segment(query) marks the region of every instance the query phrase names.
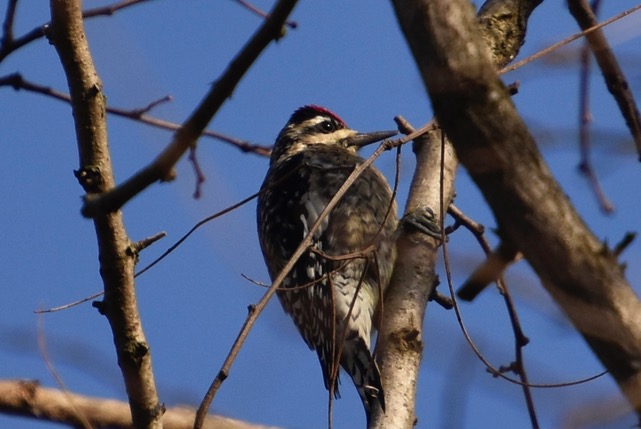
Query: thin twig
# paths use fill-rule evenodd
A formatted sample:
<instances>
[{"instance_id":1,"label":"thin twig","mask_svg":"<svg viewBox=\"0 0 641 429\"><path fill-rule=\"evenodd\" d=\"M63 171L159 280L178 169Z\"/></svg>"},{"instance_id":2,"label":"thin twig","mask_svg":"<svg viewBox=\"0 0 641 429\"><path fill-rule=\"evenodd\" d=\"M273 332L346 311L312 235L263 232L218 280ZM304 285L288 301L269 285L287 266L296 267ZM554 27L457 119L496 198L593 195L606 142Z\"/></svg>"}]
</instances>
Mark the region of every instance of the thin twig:
<instances>
[{"instance_id":1,"label":"thin twig","mask_svg":"<svg viewBox=\"0 0 641 429\"><path fill-rule=\"evenodd\" d=\"M194 199L200 199L202 192L202 186L206 180L206 178L198 160L196 151L196 147L194 144L189 150L188 159L192 165L196 179L195 188L193 196Z\"/></svg>"},{"instance_id":2,"label":"thin twig","mask_svg":"<svg viewBox=\"0 0 641 429\"><path fill-rule=\"evenodd\" d=\"M604 193L590 159L591 149L590 134L590 126L592 122L592 116L590 112L589 89L589 83L591 71L591 61L589 44L586 40L581 50L580 61L579 100L579 139L580 155L579 170L588 180L602 210L606 213L611 213L614 209L612 204L607 198Z\"/></svg>"},{"instance_id":3,"label":"thin twig","mask_svg":"<svg viewBox=\"0 0 641 429\"><path fill-rule=\"evenodd\" d=\"M99 16L111 16L116 12L122 9L151 0L123 0L123 1L102 7L99 7L82 12L83 18L91 18Z\"/></svg>"},{"instance_id":4,"label":"thin twig","mask_svg":"<svg viewBox=\"0 0 641 429\"><path fill-rule=\"evenodd\" d=\"M640 159L641 159L641 117L634 98L623 72L603 32L598 28L586 34L586 38L604 77L607 88L616 101L635 142ZM598 21L587 0L568 0L569 9L580 27L585 30L596 28Z\"/></svg>"},{"instance_id":5,"label":"thin twig","mask_svg":"<svg viewBox=\"0 0 641 429\"><path fill-rule=\"evenodd\" d=\"M257 197L260 193L255 193L239 202L203 219L197 223L186 233L173 244L169 248L153 261L141 270L134 275L134 279L140 276L153 267L174 251L177 248L190 236L199 228L210 221L215 219L236 209L247 203ZM101 296L104 295L104 292L97 292L97 293L79 300L69 303L63 305L42 310L35 310L34 313L44 313L55 312L67 309L92 300Z\"/></svg>"},{"instance_id":6,"label":"thin twig","mask_svg":"<svg viewBox=\"0 0 641 429\"><path fill-rule=\"evenodd\" d=\"M142 108L131 110L131 114L139 117L149 112L159 105L164 103L173 101L173 98L170 94L165 96L151 102L146 106Z\"/></svg>"},{"instance_id":7,"label":"thin twig","mask_svg":"<svg viewBox=\"0 0 641 429\"><path fill-rule=\"evenodd\" d=\"M462 314L457 300L453 298L453 307L460 327L464 337L474 353L485 366L488 372L494 376L505 380L513 384L520 385L525 385L522 381L506 376L501 369L498 369L489 362L478 348L471 337L467 328L463 320ZM570 382L552 383L534 383L528 382L526 385L532 388L558 388L572 386L589 382L601 377L609 372L607 370L592 376ZM449 253L444 245L443 248L443 257L448 285L451 296L455 296L455 292L451 272Z\"/></svg>"},{"instance_id":8,"label":"thin twig","mask_svg":"<svg viewBox=\"0 0 641 429\"><path fill-rule=\"evenodd\" d=\"M81 425L85 429L92 429L93 427L84 413L77 407L76 402L65 386L62 378L54 366L52 361L49 356L44 328L44 318L41 314L37 316L37 338L38 348L42 358L49 372L54 379L60 390L65 396L71 405L73 413L77 420L76 423Z\"/></svg>"},{"instance_id":9,"label":"thin twig","mask_svg":"<svg viewBox=\"0 0 641 429\"><path fill-rule=\"evenodd\" d=\"M157 241L163 238L167 235L164 231L158 233L137 242L130 244L130 248L133 253L138 254L143 250L153 244Z\"/></svg>"},{"instance_id":10,"label":"thin twig","mask_svg":"<svg viewBox=\"0 0 641 429\"><path fill-rule=\"evenodd\" d=\"M538 418L535 411L534 402L527 374L523 352L523 348L529 343L529 340L523 331L513 300L503 276L500 276L497 281L507 309L514 336L515 358L515 362L511 365L511 369L520 379L522 383L521 385L531 423L533 429L539 429Z\"/></svg>"},{"instance_id":11,"label":"thin twig","mask_svg":"<svg viewBox=\"0 0 641 429\"><path fill-rule=\"evenodd\" d=\"M254 284L261 287L266 288L270 287L270 284L262 282L251 277L243 273L241 273L241 277L245 278L245 279Z\"/></svg>"},{"instance_id":12,"label":"thin twig","mask_svg":"<svg viewBox=\"0 0 641 429\"><path fill-rule=\"evenodd\" d=\"M155 266L175 250L185 241L198 229L207 223L232 211L246 204L258 196L259 191L242 200L215 213L203 219L198 222L180 238L158 257L145 267L134 275L134 278L137 278ZM35 310L34 313L44 313L55 312L67 309L102 296L105 292L97 292L97 293L79 300L56 307L42 310ZM391 142L390 145L393 144L400 147L400 143ZM286 175L282 180L286 179L288 176ZM304 285L301 287L308 287L308 285ZM310 285L316 284L311 282Z\"/></svg>"},{"instance_id":13,"label":"thin twig","mask_svg":"<svg viewBox=\"0 0 641 429\"><path fill-rule=\"evenodd\" d=\"M95 299L100 297L104 295L104 291L101 291L76 301L71 302L66 304L55 307L53 307L46 309L37 309L33 312L37 314L46 313L51 313L61 311L81 304Z\"/></svg>"},{"instance_id":14,"label":"thin twig","mask_svg":"<svg viewBox=\"0 0 641 429\"><path fill-rule=\"evenodd\" d=\"M140 122L155 127L172 131L176 131L180 128L179 124L152 117L145 114L151 109L155 107L162 102L171 101L171 96L166 96L153 102L141 109L125 109L106 106L106 111L111 114ZM16 90L22 89L54 98L64 102L69 103L70 99L69 95L46 86L40 85L25 79L18 73L15 73L0 77L0 86L10 86ZM250 153L254 153L261 156L269 156L271 152L271 146L267 146L255 144L229 136L220 133L212 130L205 130L201 135L234 145L243 152Z\"/></svg>"},{"instance_id":15,"label":"thin twig","mask_svg":"<svg viewBox=\"0 0 641 429\"><path fill-rule=\"evenodd\" d=\"M501 291L501 283L496 281L501 279L503 273L509 265L519 260L522 256L520 252L512 246L503 241L499 245L496 250L492 251L489 243L485 237L485 227L464 214L460 209L453 204L448 207L448 212L455 220L455 225L445 232L449 232L459 226L463 226L471 232L486 255L486 259L482 264L478 266L458 290L457 295L460 299L467 301L471 301L491 283L496 282Z\"/></svg>"},{"instance_id":16,"label":"thin twig","mask_svg":"<svg viewBox=\"0 0 641 429\"><path fill-rule=\"evenodd\" d=\"M49 22L33 29L19 38L10 37L10 43L5 43L4 37L7 35L6 28L3 28L4 33L2 43L0 43L0 63L9 55L19 49L28 44L45 36L48 29L51 23ZM112 15L117 11L136 4L151 0L125 0L111 5L88 10L83 12L83 18L91 18L99 16L108 16ZM16 0L11 0L15 7ZM8 22L5 19L5 24Z\"/></svg>"},{"instance_id":17,"label":"thin twig","mask_svg":"<svg viewBox=\"0 0 641 429\"><path fill-rule=\"evenodd\" d=\"M267 18L268 14L264 11L251 4L245 0L234 0L253 13L263 18ZM298 26L298 22L291 20L287 20L284 24L292 29L296 29Z\"/></svg>"},{"instance_id":18,"label":"thin twig","mask_svg":"<svg viewBox=\"0 0 641 429\"><path fill-rule=\"evenodd\" d=\"M519 380L506 376L503 369L494 367L483 355L474 342L469 333L463 319L458 301L454 298L452 302L459 325L466 341L479 359L486 367L487 371L495 377L501 378L511 383L522 386L532 388L558 388L583 384L594 380L608 373L607 370L592 376L570 382L552 383L533 383L523 380ZM447 211L451 214L456 213L456 218L463 219L466 226L473 226L470 230L474 234L485 253L489 253L491 249L489 244L483 235L477 233L485 228L483 226L472 220L461 212L452 203ZM515 313L510 313L510 318L515 317L515 320L512 324L517 347L521 344L524 345L528 342L527 338L523 333ZM454 286L452 281L449 257L447 246L443 246L443 257L448 285L452 297L455 296ZM510 296L505 294L507 290L504 286L502 279L496 279L501 280L498 287L505 298ZM514 307L509 297L508 311ZM517 356L518 362L518 356L522 352L518 351Z\"/></svg>"},{"instance_id":19,"label":"thin twig","mask_svg":"<svg viewBox=\"0 0 641 429\"><path fill-rule=\"evenodd\" d=\"M543 49L528 57L509 66L503 68L499 70L499 74L504 74L515 70L552 52L572 42L597 30L613 23L641 9L641 3L605 21L585 30L568 37L559 42L552 45L547 48Z\"/></svg>"}]
</instances>

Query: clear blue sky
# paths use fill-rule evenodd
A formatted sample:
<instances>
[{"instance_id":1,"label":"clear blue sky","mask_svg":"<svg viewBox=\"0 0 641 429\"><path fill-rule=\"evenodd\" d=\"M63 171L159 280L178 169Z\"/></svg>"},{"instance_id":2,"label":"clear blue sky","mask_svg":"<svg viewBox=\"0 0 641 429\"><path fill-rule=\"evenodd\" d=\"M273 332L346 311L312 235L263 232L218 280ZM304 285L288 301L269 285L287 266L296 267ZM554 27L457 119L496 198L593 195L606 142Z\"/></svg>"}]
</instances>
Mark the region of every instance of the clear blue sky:
<instances>
[{"instance_id":1,"label":"clear blue sky","mask_svg":"<svg viewBox=\"0 0 641 429\"><path fill-rule=\"evenodd\" d=\"M69 106L39 95L0 89L0 220L0 280L4 297L0 302L0 378L36 379L46 386L56 386L37 349L37 308L58 306L101 290L93 226L79 214L82 191L73 175L78 158ZM429 101L388 2L301 1L292 17L300 26L266 50L210 125L212 129L260 144L270 144L295 107L311 103L324 105L340 114L351 127L363 131L394 128L393 116L401 114L418 127L432 116ZM198 404L225 357L247 313L247 306L259 300L265 290L243 279L240 274L268 282L255 231L255 201L231 214L206 225L165 261L138 280L139 305L151 351L161 399L166 405ZM175 100L154 110L153 115L180 123L260 23L260 19L230 0L157 1L87 22L88 37L110 106L135 109L169 93ZM504 78L508 83L518 79L522 87L514 101L531 125L554 172L597 236L614 244L628 231L638 229L640 167L624 125L597 72L591 78L596 149L592 155L604 188L618 209L613 216L602 215L585 180L577 174L577 62L568 58L580 44L567 48L559 66L542 60ZM294 428L326 428L326 393L316 355L308 350L275 300L256 324L213 405L214 412L259 423ZM465 343L453 313L431 304L427 313L424 356L417 407L420 428L528 427L529 423L520 388L490 377ZM193 200L194 177L188 161L180 161L176 182L153 186L124 208L124 220L133 241L165 230L169 236L142 253L141 267L155 258L199 220L257 191L267 167L267 160L213 140L201 139L197 152L207 178L201 200ZM89 303L66 311L45 316L42 320L50 357L69 390L86 395L125 399L108 324ZM567 382L601 372L601 366L548 297L523 262L509 276L526 334L532 339L525 351L530 380L537 383ZM497 367L514 359L510 326L499 295L492 290L462 307L466 323L479 347ZM171 133L109 116L109 135L117 181L122 181L152 159L169 141ZM559 427L569 412L620 398L614 382L607 377L582 386L533 391L542 427ZM0 75L20 71L27 79L65 91L65 80L53 47L43 39L13 54L0 65ZM534 13L521 58L578 31L563 2L546 2ZM635 93L641 97L640 12L608 29ZM461 283L482 256L467 233L461 231L450 239L456 285ZM365 418L354 389L346 379L342 386L343 398L334 404L334 428L362 427ZM459 173L456 204L490 228L494 223L485 204L463 170ZM48 20L48 4L43 1L20 1L15 32L17 36ZM636 241L624 254L630 283L639 288L641 245ZM402 209L413 165L410 147L404 153L399 204ZM607 18L637 3L631 0L604 1L602 16ZM0 415L0 428L55 427ZM393 178L393 154L385 154L376 164ZM631 415L598 427L632 427ZM273 1L255 0L256 5L268 10ZM86 8L109 2L85 1Z\"/></svg>"}]
</instances>

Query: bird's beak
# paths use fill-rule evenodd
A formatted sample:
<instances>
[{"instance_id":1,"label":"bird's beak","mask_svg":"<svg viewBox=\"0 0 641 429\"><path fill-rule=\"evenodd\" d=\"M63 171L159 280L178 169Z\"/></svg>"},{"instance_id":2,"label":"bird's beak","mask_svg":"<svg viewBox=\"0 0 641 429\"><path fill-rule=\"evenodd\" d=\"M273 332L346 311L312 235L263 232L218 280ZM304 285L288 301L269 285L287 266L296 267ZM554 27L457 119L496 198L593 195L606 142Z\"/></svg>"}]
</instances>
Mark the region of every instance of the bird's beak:
<instances>
[{"instance_id":1,"label":"bird's beak","mask_svg":"<svg viewBox=\"0 0 641 429\"><path fill-rule=\"evenodd\" d=\"M360 148L365 146L393 136L399 133L396 131L381 131L377 132L363 133L358 133L346 139L345 143L347 147L355 147Z\"/></svg>"}]
</instances>

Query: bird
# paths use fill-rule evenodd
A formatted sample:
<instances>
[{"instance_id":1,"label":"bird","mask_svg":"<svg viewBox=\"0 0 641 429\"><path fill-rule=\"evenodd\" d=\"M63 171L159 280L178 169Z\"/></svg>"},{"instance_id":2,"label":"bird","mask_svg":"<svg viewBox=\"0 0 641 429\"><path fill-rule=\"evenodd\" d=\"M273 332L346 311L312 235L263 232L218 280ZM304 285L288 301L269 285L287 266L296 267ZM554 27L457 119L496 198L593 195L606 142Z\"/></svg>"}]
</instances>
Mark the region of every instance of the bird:
<instances>
[{"instance_id":1,"label":"bird","mask_svg":"<svg viewBox=\"0 0 641 429\"><path fill-rule=\"evenodd\" d=\"M383 295L390 280L396 255L395 234L398 224L396 205L389 185L381 172L371 165L361 174L324 219L312 237L312 243L297 261L276 292L283 309L289 314L308 347L317 353L321 366L325 388L339 398L339 382L338 365L350 376L361 398L368 422L372 411L378 403L385 412L385 396L380 372L370 349L372 329L378 323ZM278 135L271 153L269 167L259 193L257 208L257 226L260 245L268 271L273 282L317 221L321 213L356 166L365 161L357 152L360 147L391 137L396 131L360 133L349 128L339 116L324 107L309 105L296 109Z\"/></svg>"}]
</instances>

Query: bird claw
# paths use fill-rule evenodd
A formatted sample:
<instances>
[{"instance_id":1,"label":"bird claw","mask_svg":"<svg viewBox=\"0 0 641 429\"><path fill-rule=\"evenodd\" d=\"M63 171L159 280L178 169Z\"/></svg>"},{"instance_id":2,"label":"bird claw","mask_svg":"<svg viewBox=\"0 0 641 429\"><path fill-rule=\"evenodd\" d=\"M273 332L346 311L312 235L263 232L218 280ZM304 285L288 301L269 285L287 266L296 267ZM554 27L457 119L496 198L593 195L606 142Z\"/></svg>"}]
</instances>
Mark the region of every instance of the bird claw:
<instances>
[{"instance_id":1,"label":"bird claw","mask_svg":"<svg viewBox=\"0 0 641 429\"><path fill-rule=\"evenodd\" d=\"M437 221L436 216L431 208L427 207L420 207L405 215L400 221L401 228L408 232L419 232L437 239L442 239L442 231L440 226Z\"/></svg>"}]
</instances>

